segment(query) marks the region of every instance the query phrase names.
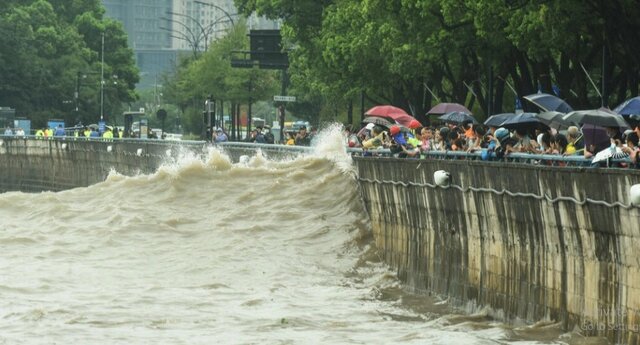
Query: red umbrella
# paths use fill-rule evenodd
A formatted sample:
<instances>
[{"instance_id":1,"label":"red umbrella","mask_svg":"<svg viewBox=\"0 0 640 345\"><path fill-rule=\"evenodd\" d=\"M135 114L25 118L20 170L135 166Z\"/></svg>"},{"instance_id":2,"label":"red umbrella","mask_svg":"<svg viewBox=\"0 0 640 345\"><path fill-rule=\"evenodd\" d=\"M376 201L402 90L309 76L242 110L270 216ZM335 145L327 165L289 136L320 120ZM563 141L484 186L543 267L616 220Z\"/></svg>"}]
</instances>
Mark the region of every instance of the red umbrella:
<instances>
[{"instance_id":1,"label":"red umbrella","mask_svg":"<svg viewBox=\"0 0 640 345\"><path fill-rule=\"evenodd\" d=\"M390 119L408 128L411 121L416 119L410 115L407 114L403 109L389 105L382 105L380 106L376 106L368 110L364 115L370 116L374 116L386 118Z\"/></svg>"},{"instance_id":2,"label":"red umbrella","mask_svg":"<svg viewBox=\"0 0 640 345\"><path fill-rule=\"evenodd\" d=\"M429 110L426 114L435 115L440 115L452 112L459 112L463 113L472 114L472 112L464 106L460 104L456 103L440 103Z\"/></svg>"}]
</instances>

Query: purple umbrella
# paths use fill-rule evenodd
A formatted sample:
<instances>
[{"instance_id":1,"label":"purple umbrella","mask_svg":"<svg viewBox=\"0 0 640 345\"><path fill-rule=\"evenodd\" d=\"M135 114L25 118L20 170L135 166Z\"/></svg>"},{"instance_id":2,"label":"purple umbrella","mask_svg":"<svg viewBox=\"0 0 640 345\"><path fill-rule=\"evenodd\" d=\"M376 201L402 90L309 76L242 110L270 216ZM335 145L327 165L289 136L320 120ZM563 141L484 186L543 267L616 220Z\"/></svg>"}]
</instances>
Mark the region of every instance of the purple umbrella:
<instances>
[{"instance_id":1,"label":"purple umbrella","mask_svg":"<svg viewBox=\"0 0 640 345\"><path fill-rule=\"evenodd\" d=\"M476 119L468 113L464 112L453 111L438 117L441 120L445 122L460 124L465 121L470 121L474 124L478 123Z\"/></svg>"},{"instance_id":2,"label":"purple umbrella","mask_svg":"<svg viewBox=\"0 0 640 345\"><path fill-rule=\"evenodd\" d=\"M590 124L585 124L582 128L583 137L585 146L586 149L591 145L595 145L595 150L592 152L598 152L606 148L610 147L611 140L610 139L605 128L598 126Z\"/></svg>"},{"instance_id":3,"label":"purple umbrella","mask_svg":"<svg viewBox=\"0 0 640 345\"><path fill-rule=\"evenodd\" d=\"M435 115L440 115L449 113L454 112L459 112L463 113L472 114L472 112L462 105L457 103L440 103L429 110L426 114Z\"/></svg>"}]
</instances>

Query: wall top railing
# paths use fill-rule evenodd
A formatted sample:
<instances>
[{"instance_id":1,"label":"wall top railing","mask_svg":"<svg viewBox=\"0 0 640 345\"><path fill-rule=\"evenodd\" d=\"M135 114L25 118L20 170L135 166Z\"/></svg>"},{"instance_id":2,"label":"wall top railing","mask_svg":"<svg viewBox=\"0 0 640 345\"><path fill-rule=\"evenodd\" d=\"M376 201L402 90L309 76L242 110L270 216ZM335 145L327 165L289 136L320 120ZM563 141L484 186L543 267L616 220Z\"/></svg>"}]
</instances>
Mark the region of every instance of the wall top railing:
<instances>
[{"instance_id":1,"label":"wall top railing","mask_svg":"<svg viewBox=\"0 0 640 345\"><path fill-rule=\"evenodd\" d=\"M570 156L542 154L518 153L511 153L500 158L493 152L488 152L484 154L480 151L471 152L449 151L428 151L423 153L418 157L404 159L419 159L464 160L478 161L520 163L527 164L557 166L588 167L603 167L618 168L631 165L631 160L628 158L609 159L598 163L593 163L591 159L576 155ZM272 150L294 152L308 152L312 149L308 147L250 143L228 142L221 145L225 147L259 148L265 150ZM364 150L360 148L345 148L348 153L354 156L396 158L399 156L393 153L388 149Z\"/></svg>"},{"instance_id":2,"label":"wall top railing","mask_svg":"<svg viewBox=\"0 0 640 345\"><path fill-rule=\"evenodd\" d=\"M594 163L592 159L574 155L570 156L526 153L512 153L499 157L493 152L485 152L479 151L471 152L449 151L427 151L421 153L419 157L404 158L423 160L428 159L482 161L500 163L516 163L553 166L626 168L633 165L629 158L612 158ZM62 136L56 137L39 137L32 135L17 136L0 134L0 141L17 139L38 140L48 140L69 142L73 141L92 142L103 142L169 145L190 146L204 146L211 144L200 140L181 140L177 141L167 140L131 138L102 138ZM267 152L272 151L296 153L304 153L313 151L310 147L273 144L264 144L244 142L226 142L218 144L222 147L228 147L250 149L260 149ZM398 154L388 149L379 149L367 150L359 148L350 148L346 147L345 151L352 156L365 157L387 158L398 157Z\"/></svg>"}]
</instances>

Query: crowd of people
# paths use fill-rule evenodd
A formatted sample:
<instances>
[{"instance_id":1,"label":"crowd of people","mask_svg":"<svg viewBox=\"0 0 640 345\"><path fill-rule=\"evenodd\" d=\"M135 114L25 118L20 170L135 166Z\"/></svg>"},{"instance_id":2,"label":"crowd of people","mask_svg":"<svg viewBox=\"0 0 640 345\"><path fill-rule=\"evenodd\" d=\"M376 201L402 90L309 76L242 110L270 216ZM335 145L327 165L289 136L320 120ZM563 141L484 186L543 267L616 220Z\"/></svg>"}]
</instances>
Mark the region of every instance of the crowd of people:
<instances>
[{"instance_id":1,"label":"crowd of people","mask_svg":"<svg viewBox=\"0 0 640 345\"><path fill-rule=\"evenodd\" d=\"M525 153L570 156L581 156L585 158L591 158L599 152L608 148L616 152L621 152L630 158L632 167L638 167L640 163L639 139L640 135L640 121L630 125L630 129L623 131L618 128L606 128L606 140L584 140L591 135L591 129L572 126L560 131L544 126L510 129L502 127L491 127L467 121L458 124L448 123L438 127L424 126L414 119L407 127L396 125L386 126L370 123L356 131L346 126L347 146L352 147L360 147L365 151L364 155L373 155L378 148L389 149L391 153L398 157L418 158L423 157L430 151L482 152L482 159L487 159L493 154L500 159L511 153Z\"/></svg>"},{"instance_id":2,"label":"crowd of people","mask_svg":"<svg viewBox=\"0 0 640 345\"><path fill-rule=\"evenodd\" d=\"M308 131L306 126L302 126L296 131L286 131L287 136L282 144L287 145L310 146L312 140L317 133L316 129L312 127L311 131ZM260 127L260 126L253 129L250 133L245 142L264 144L272 144L276 143L276 138L269 127Z\"/></svg>"},{"instance_id":3,"label":"crowd of people","mask_svg":"<svg viewBox=\"0 0 640 345\"><path fill-rule=\"evenodd\" d=\"M130 130L127 136L125 130L116 126L105 126L101 129L95 125L87 126L80 124L70 127L65 128L60 124L54 128L46 127L38 128L27 134L24 129L18 127L16 128L6 127L3 133L6 136L16 136L23 137L28 135L32 135L37 139L49 139L57 137L67 137L93 139L122 139L123 137L132 138L140 138L140 134L139 130ZM148 127L146 139L166 139L166 133L161 134Z\"/></svg>"}]
</instances>

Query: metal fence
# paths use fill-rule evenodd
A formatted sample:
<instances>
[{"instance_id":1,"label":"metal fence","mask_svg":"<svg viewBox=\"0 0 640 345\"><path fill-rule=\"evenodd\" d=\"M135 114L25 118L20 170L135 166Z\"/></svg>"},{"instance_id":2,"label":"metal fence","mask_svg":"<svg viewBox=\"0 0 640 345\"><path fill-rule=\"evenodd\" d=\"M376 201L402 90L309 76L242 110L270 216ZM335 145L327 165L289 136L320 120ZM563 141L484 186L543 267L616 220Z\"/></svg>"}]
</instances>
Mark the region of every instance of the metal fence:
<instances>
[{"instance_id":1,"label":"metal fence","mask_svg":"<svg viewBox=\"0 0 640 345\"><path fill-rule=\"evenodd\" d=\"M421 153L418 157L404 159L437 160L461 160L516 163L554 166L626 168L632 165L631 160L627 158L608 159L595 163L590 159L575 155L571 156L522 153L512 153L499 157L493 152L484 152L480 151L472 152L448 151L429 151ZM78 137L37 137L33 135L17 136L13 135L7 136L0 134L0 139L58 140L63 141L131 142L138 143L150 143L191 146L207 145L206 141L191 141L183 140L177 141L153 139L125 138L115 138L111 139ZM247 149L260 149L264 151L294 153L306 153L314 150L310 147L273 144L264 144L240 142L226 142L219 145L223 147L233 147ZM346 152L353 156L388 158L393 157L398 159L398 154L386 149L364 150L360 148L351 148L345 147Z\"/></svg>"}]
</instances>

